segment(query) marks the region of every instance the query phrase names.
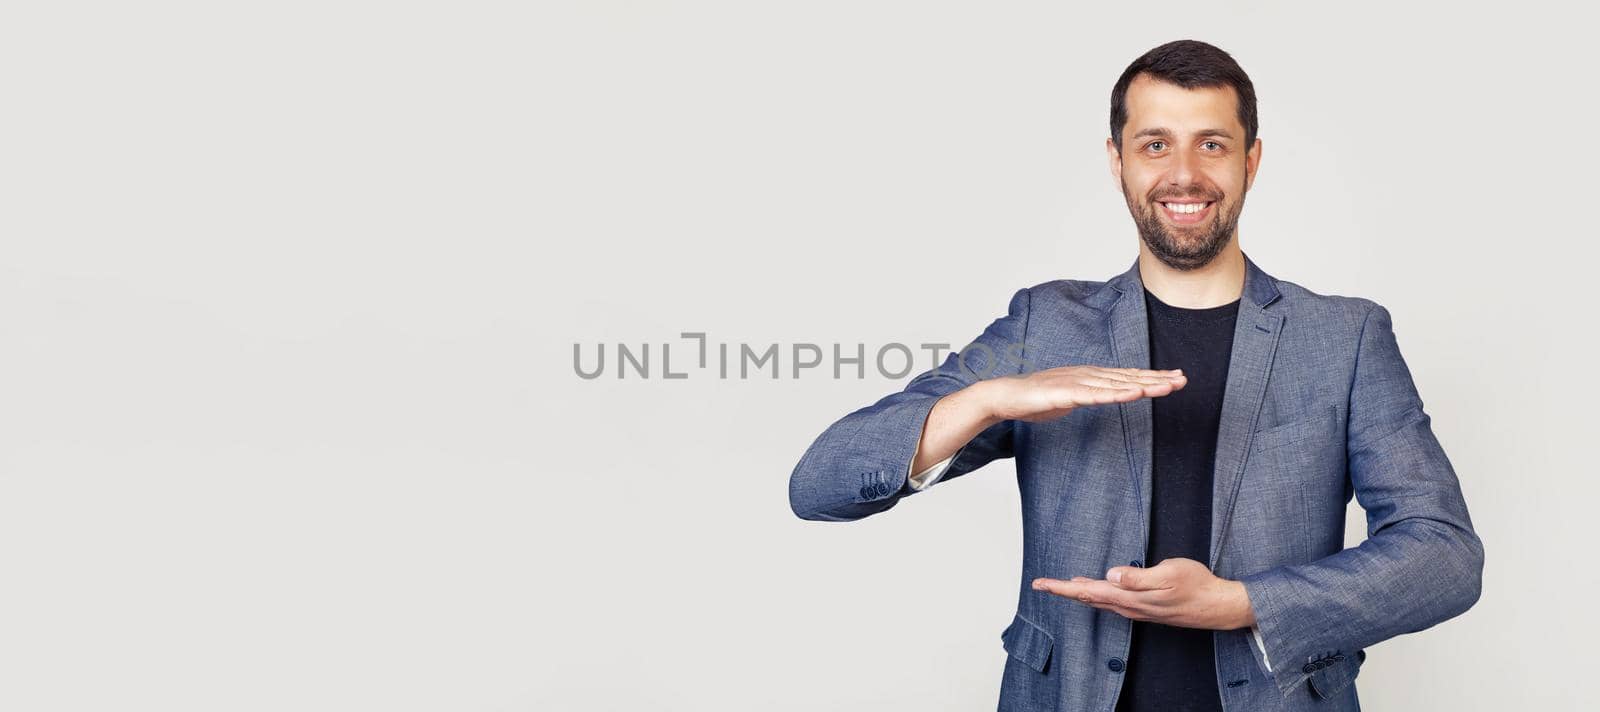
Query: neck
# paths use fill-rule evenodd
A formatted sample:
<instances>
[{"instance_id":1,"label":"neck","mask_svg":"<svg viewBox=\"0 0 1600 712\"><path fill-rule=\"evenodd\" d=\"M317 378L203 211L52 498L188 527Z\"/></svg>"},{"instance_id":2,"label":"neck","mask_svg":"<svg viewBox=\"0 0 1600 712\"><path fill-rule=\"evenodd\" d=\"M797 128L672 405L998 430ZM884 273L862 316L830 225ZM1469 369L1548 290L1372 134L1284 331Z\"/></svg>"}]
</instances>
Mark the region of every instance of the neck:
<instances>
[{"instance_id":1,"label":"neck","mask_svg":"<svg viewBox=\"0 0 1600 712\"><path fill-rule=\"evenodd\" d=\"M1183 271L1169 267L1152 254L1144 243L1140 241L1139 274L1144 287L1164 303L1181 308L1200 309L1224 305L1241 298L1244 286L1245 270L1244 259L1235 239L1209 263L1198 269Z\"/></svg>"}]
</instances>

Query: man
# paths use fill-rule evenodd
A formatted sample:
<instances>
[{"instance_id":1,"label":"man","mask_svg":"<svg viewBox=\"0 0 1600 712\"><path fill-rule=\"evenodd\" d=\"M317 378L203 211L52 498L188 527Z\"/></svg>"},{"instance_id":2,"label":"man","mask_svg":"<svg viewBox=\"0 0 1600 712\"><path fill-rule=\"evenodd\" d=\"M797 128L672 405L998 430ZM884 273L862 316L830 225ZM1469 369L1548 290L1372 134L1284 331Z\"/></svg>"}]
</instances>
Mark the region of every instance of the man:
<instances>
[{"instance_id":1,"label":"man","mask_svg":"<svg viewBox=\"0 0 1600 712\"><path fill-rule=\"evenodd\" d=\"M993 322L972 344L896 392L831 424L808 449L790 477L790 505L804 520L851 521L889 509L902 499L1006 457L1015 457L1024 525L1023 570L1016 615L1001 636L1007 656L999 704L1000 710L1358 710L1354 680L1371 644L1429 627L1466 611L1480 595L1483 554L1451 465L1433 433L1384 307L1366 299L1318 294L1263 272L1239 247L1237 222L1261 158L1253 85L1229 54L1203 42L1179 41L1157 47L1130 64L1113 89L1108 159L1141 236L1138 258L1127 271L1105 282L1057 280L1015 292L1007 315ZM1346 506L1353 494L1368 515L1368 538L1359 547L1343 549Z\"/></svg>"}]
</instances>

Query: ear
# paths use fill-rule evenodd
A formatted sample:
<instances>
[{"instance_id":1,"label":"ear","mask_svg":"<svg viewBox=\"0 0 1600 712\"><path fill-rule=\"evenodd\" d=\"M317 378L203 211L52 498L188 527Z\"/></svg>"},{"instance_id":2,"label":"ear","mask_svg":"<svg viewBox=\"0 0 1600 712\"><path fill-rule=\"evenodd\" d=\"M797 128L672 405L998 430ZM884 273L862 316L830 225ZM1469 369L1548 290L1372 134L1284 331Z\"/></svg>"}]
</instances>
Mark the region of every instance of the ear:
<instances>
[{"instance_id":1,"label":"ear","mask_svg":"<svg viewBox=\"0 0 1600 712\"><path fill-rule=\"evenodd\" d=\"M1248 192L1253 183L1256 176L1262 151L1262 139L1256 138L1251 148L1247 151L1246 162L1247 177L1245 190Z\"/></svg>"},{"instance_id":2,"label":"ear","mask_svg":"<svg viewBox=\"0 0 1600 712\"><path fill-rule=\"evenodd\" d=\"M1121 191L1121 163L1120 152L1112 139L1108 137L1106 140L1106 147L1109 166L1112 175L1116 186L1119 192Z\"/></svg>"}]
</instances>

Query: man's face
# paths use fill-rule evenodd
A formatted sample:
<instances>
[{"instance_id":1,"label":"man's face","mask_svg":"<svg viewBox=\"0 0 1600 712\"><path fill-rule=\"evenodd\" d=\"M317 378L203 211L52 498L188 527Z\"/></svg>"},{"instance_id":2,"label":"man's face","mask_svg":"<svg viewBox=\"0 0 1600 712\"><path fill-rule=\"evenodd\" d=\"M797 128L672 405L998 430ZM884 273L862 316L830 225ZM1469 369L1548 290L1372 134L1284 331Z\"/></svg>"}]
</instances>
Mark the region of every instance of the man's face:
<instances>
[{"instance_id":1,"label":"man's face","mask_svg":"<svg viewBox=\"0 0 1600 712\"><path fill-rule=\"evenodd\" d=\"M1140 74L1130 85L1126 97L1128 119L1122 130L1122 147L1120 152L1109 138L1107 144L1113 175L1117 178L1143 241L1157 258L1174 269L1191 270L1207 265L1233 238L1246 193L1253 181L1260 154L1260 139L1245 147L1244 129L1237 116L1237 95L1233 87L1187 89Z\"/></svg>"}]
</instances>

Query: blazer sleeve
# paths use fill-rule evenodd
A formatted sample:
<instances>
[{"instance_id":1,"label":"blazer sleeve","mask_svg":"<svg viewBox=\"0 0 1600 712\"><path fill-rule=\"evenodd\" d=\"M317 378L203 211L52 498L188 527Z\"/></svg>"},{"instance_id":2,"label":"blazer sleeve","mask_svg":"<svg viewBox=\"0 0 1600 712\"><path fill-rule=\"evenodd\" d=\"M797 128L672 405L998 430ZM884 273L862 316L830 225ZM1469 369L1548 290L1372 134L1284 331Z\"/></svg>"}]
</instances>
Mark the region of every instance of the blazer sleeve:
<instances>
[{"instance_id":1,"label":"blazer sleeve","mask_svg":"<svg viewBox=\"0 0 1600 712\"><path fill-rule=\"evenodd\" d=\"M926 490L908 486L909 473L928 413L940 398L983 379L1021 374L1027 364L1025 348L1031 293L1026 287L1012 295L1007 314L993 321L978 337L959 351L949 354L940 366L918 374L900 391L850 413L830 425L810 445L789 478L790 507L800 519L835 522L856 520L892 508L901 498ZM1013 421L1004 421L986 428L960 449L939 479L948 480L976 469L993 460L1013 456Z\"/></svg>"},{"instance_id":2,"label":"blazer sleeve","mask_svg":"<svg viewBox=\"0 0 1600 712\"><path fill-rule=\"evenodd\" d=\"M1241 578L1254 611L1275 682L1285 695L1308 677L1318 695L1329 696L1351 680L1366 647L1398 635L1420 631L1467 611L1480 597L1484 549L1472 525L1455 472L1430 427L1430 421L1397 344L1389 312L1375 303L1368 311L1362 327L1350 397L1346 438L1348 474L1356 497L1366 513L1368 538L1358 546L1307 564L1277 567Z\"/></svg>"}]
</instances>

